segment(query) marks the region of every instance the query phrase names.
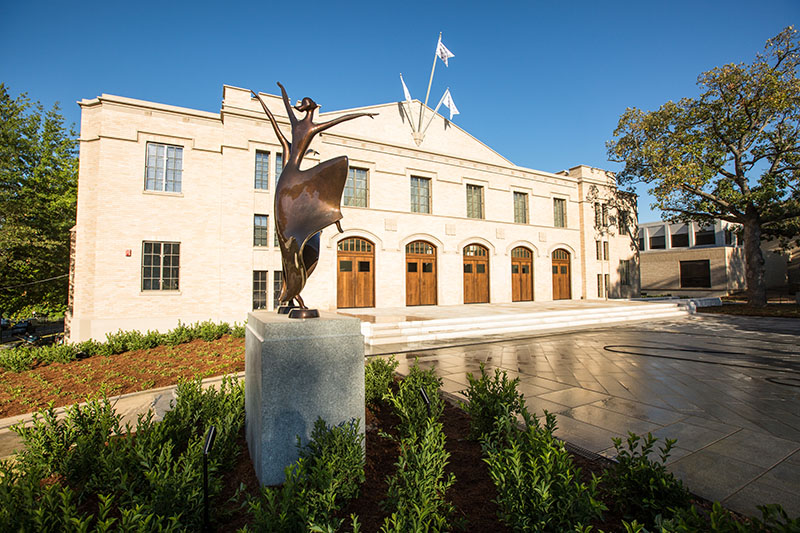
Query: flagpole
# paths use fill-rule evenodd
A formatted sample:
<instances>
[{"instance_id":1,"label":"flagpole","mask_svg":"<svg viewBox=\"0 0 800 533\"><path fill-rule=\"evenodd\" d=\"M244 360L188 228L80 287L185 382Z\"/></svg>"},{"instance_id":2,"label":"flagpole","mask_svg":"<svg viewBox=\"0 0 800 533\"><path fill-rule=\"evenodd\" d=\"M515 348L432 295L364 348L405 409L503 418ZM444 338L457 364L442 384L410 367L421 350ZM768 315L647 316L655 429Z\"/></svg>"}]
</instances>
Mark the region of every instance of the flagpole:
<instances>
[{"instance_id":1,"label":"flagpole","mask_svg":"<svg viewBox=\"0 0 800 533\"><path fill-rule=\"evenodd\" d=\"M429 127L437 112L444 100L444 94L442 98L441 98L427 124L426 125L424 130L422 130L422 135L424 135ZM449 90L449 86L445 92L445 96Z\"/></svg>"},{"instance_id":2,"label":"flagpole","mask_svg":"<svg viewBox=\"0 0 800 533\"><path fill-rule=\"evenodd\" d=\"M416 130L413 123L413 119L411 115L411 99L406 99L403 103L407 105L402 105L402 107L409 120L409 124L411 125L412 130L412 134L416 134ZM405 82L402 77L402 73L400 73L401 82L405 88ZM405 100L405 93L404 98Z\"/></svg>"},{"instance_id":3,"label":"flagpole","mask_svg":"<svg viewBox=\"0 0 800 533\"><path fill-rule=\"evenodd\" d=\"M421 107L418 131L421 130L423 121L424 109L427 105L435 70L438 48L438 43L441 42L441 32L440 32L436 50L434 54L433 64L428 87L424 104L425 105Z\"/></svg>"}]
</instances>

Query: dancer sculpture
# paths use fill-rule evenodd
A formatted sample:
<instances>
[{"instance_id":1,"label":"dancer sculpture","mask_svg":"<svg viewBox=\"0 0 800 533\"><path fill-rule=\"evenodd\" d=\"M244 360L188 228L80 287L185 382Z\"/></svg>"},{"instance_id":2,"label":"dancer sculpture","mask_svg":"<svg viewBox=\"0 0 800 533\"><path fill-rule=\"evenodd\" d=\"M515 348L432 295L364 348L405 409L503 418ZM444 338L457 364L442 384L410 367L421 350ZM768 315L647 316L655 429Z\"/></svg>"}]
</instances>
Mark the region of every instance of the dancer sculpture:
<instances>
[{"instance_id":1,"label":"dancer sculpture","mask_svg":"<svg viewBox=\"0 0 800 533\"><path fill-rule=\"evenodd\" d=\"M318 125L313 122L313 113L319 106L309 97L303 98L301 103L293 108L283 85L278 82L292 129L292 143L288 141L281 131L272 113L258 94L251 91L263 107L283 148L284 159L283 168L275 190L274 213L277 235L282 257L283 279L279 301L281 305L279 312L288 312L290 318L309 318L319 316L317 310L309 310L300 296L306 281L317 265L320 247L320 233L326 227L335 223L341 233L341 200L348 173L348 157L341 156L321 163L307 170L300 170L300 164L315 135L337 124L363 116L374 117L375 113L352 113ZM294 109L307 114L299 121L294 113ZM293 301L297 302L297 308L292 309Z\"/></svg>"}]
</instances>

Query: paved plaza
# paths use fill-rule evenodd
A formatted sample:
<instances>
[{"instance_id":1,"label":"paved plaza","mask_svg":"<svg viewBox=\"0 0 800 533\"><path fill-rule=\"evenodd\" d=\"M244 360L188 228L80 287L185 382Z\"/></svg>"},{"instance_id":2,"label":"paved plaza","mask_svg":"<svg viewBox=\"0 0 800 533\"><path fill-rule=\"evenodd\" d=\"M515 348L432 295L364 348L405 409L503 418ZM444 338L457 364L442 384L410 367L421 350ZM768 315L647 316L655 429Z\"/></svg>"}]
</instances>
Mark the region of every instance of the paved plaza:
<instances>
[{"instance_id":1,"label":"paved plaza","mask_svg":"<svg viewBox=\"0 0 800 533\"><path fill-rule=\"evenodd\" d=\"M629 325L562 334L484 342L468 339L450 342L458 346L442 346L396 353L403 374L418 356L420 367L434 368L444 381L443 390L457 395L467 387L466 373L478 374L480 362L491 372L497 367L522 380L520 386L530 410L540 415L544 409L557 414L558 436L572 444L599 454L613 457L612 436L625 437L628 431L678 439L669 461L669 469L682 479L694 493L743 513L759 515L756 504L779 503L793 516L800 515L800 320L695 315L686 319Z\"/></svg>"}]
</instances>

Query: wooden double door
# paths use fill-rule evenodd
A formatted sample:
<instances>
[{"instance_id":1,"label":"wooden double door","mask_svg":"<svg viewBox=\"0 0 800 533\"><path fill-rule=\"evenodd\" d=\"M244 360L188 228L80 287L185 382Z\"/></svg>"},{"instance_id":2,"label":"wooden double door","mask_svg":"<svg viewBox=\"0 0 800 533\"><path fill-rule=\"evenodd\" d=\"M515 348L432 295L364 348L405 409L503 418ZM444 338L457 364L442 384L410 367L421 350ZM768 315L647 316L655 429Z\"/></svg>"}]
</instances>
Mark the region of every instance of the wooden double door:
<instances>
[{"instance_id":1,"label":"wooden double door","mask_svg":"<svg viewBox=\"0 0 800 533\"><path fill-rule=\"evenodd\" d=\"M374 247L372 243L364 239L354 237L340 241L337 248L337 308L343 308L374 307Z\"/></svg>"},{"instance_id":2,"label":"wooden double door","mask_svg":"<svg viewBox=\"0 0 800 533\"><path fill-rule=\"evenodd\" d=\"M436 248L432 245L423 241L415 241L406 245L406 306L429 305L437 305L437 285Z\"/></svg>"},{"instance_id":3,"label":"wooden double door","mask_svg":"<svg viewBox=\"0 0 800 533\"><path fill-rule=\"evenodd\" d=\"M476 244L472 244L465 247L463 251L463 263L464 303L489 303L489 272L488 249L483 246Z\"/></svg>"},{"instance_id":4,"label":"wooden double door","mask_svg":"<svg viewBox=\"0 0 800 533\"><path fill-rule=\"evenodd\" d=\"M553 296L553 300L571 299L571 290L570 253L562 249L557 249L552 252L552 274Z\"/></svg>"},{"instance_id":5,"label":"wooden double door","mask_svg":"<svg viewBox=\"0 0 800 533\"><path fill-rule=\"evenodd\" d=\"M511 259L512 301L533 301L533 270L532 253L529 249L522 247L517 247L512 250Z\"/></svg>"}]
</instances>

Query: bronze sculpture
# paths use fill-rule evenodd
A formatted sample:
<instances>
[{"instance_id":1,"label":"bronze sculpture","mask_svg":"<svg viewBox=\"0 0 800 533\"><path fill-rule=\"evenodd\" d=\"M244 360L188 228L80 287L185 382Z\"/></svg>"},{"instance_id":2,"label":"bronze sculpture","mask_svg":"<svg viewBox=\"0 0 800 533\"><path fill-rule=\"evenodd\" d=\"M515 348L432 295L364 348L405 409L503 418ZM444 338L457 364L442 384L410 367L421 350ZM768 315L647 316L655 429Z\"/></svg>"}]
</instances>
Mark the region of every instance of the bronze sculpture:
<instances>
[{"instance_id":1,"label":"bronze sculpture","mask_svg":"<svg viewBox=\"0 0 800 533\"><path fill-rule=\"evenodd\" d=\"M292 129L292 144L288 141L281 131L273 115L258 94L251 91L263 107L283 148L284 159L283 168L277 183L274 198L274 216L277 235L282 257L283 280L279 301L281 305L279 312L288 312L290 318L310 318L319 316L317 311L308 309L299 295L308 278L315 268L319 258L321 230L335 223L341 233L341 200L348 173L348 157L340 156L321 163L309 169L300 170L300 164L315 135L337 124L363 116L374 117L375 113L354 113L345 115L324 123L317 124L313 123L313 114L318 105L309 97L303 98L301 103L293 108L283 85L278 82ZM295 115L294 110L307 113L300 121Z\"/></svg>"}]
</instances>

